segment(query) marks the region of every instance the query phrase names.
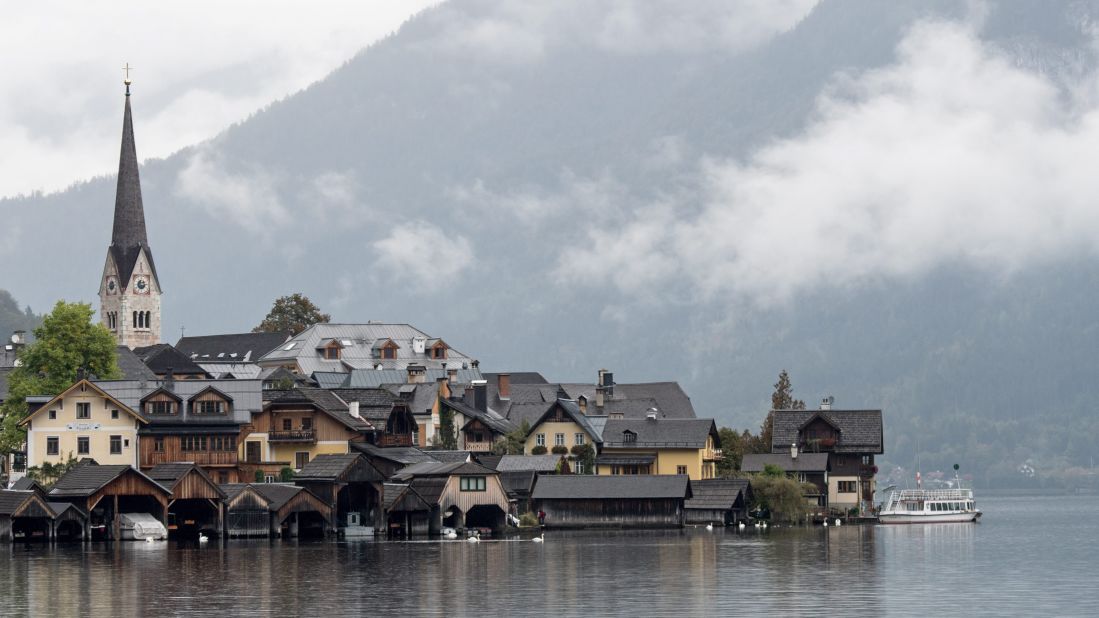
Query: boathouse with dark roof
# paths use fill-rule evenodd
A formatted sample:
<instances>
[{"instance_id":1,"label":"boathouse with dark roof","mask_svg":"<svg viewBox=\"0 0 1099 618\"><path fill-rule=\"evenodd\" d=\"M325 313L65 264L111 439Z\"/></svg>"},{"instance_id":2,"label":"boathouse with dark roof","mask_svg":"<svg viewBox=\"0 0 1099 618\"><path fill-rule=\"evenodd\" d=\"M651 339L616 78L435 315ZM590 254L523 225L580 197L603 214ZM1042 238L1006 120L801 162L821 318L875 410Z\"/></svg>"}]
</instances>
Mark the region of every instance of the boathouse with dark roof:
<instances>
[{"instance_id":1,"label":"boathouse with dark roof","mask_svg":"<svg viewBox=\"0 0 1099 618\"><path fill-rule=\"evenodd\" d=\"M532 495L533 510L546 512L544 525L548 528L657 528L682 527L685 522L684 502L693 496L689 479L686 475L645 475L623 476L561 475L544 475L537 478Z\"/></svg>"}]
</instances>

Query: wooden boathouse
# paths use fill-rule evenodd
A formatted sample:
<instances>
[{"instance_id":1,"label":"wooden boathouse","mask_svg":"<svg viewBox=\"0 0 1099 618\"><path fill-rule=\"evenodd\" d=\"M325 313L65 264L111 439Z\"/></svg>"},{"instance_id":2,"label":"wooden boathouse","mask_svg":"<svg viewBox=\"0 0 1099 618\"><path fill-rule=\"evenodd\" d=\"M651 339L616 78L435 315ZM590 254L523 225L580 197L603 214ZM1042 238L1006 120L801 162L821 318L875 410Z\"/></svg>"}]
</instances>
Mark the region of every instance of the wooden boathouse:
<instances>
[{"instance_id":1,"label":"wooden boathouse","mask_svg":"<svg viewBox=\"0 0 1099 618\"><path fill-rule=\"evenodd\" d=\"M332 507L306 488L294 485L278 483L255 483L251 484L230 484L220 486L226 495L227 517L226 531L229 537L267 536L289 538L301 536L324 536L329 530L329 523L332 518Z\"/></svg>"},{"instance_id":2,"label":"wooden boathouse","mask_svg":"<svg viewBox=\"0 0 1099 618\"><path fill-rule=\"evenodd\" d=\"M48 494L49 501L73 503L88 515L84 538L90 540L95 532L100 538L117 540L121 538L121 523L119 515L127 513L148 513L165 524L171 491L129 465L99 465L92 462L82 462L58 479Z\"/></svg>"},{"instance_id":3,"label":"wooden boathouse","mask_svg":"<svg viewBox=\"0 0 1099 618\"><path fill-rule=\"evenodd\" d=\"M682 527L685 521L684 504L692 495L689 477L685 475L627 475L605 476L581 475L545 475L537 478L532 495L533 510L546 512L545 528L641 528Z\"/></svg>"},{"instance_id":4,"label":"wooden boathouse","mask_svg":"<svg viewBox=\"0 0 1099 618\"><path fill-rule=\"evenodd\" d=\"M53 536L55 513L39 493L31 490L0 490L0 541L18 540L31 541L49 541Z\"/></svg>"},{"instance_id":5,"label":"wooden boathouse","mask_svg":"<svg viewBox=\"0 0 1099 618\"><path fill-rule=\"evenodd\" d=\"M429 532L435 534L444 526L455 528L485 528L495 530L503 528L509 507L508 495L500 480L498 472L474 463L455 462L451 463L425 462L406 467L394 476L393 481L407 484L427 503L433 505Z\"/></svg>"},{"instance_id":6,"label":"wooden boathouse","mask_svg":"<svg viewBox=\"0 0 1099 618\"><path fill-rule=\"evenodd\" d=\"M294 479L295 484L306 488L317 496L327 501L332 508L330 526L332 530L364 527L381 528L384 520L382 505L385 478L380 471L373 466L366 456L359 453L344 454L326 454L318 455L301 469ZM373 528L368 533L373 534Z\"/></svg>"},{"instance_id":7,"label":"wooden boathouse","mask_svg":"<svg viewBox=\"0 0 1099 618\"><path fill-rule=\"evenodd\" d=\"M708 524L721 525L731 525L747 519L747 512L752 500L751 486L748 479L709 479L691 482L692 498L685 502L685 520L687 524L702 525Z\"/></svg>"},{"instance_id":8,"label":"wooden boathouse","mask_svg":"<svg viewBox=\"0 0 1099 618\"><path fill-rule=\"evenodd\" d=\"M199 465L189 462L176 462L156 465L147 473L150 478L168 488L172 492L168 505L167 528L170 535L177 536L197 537L201 533L222 535L224 527L224 502L226 495L221 489Z\"/></svg>"}]
</instances>

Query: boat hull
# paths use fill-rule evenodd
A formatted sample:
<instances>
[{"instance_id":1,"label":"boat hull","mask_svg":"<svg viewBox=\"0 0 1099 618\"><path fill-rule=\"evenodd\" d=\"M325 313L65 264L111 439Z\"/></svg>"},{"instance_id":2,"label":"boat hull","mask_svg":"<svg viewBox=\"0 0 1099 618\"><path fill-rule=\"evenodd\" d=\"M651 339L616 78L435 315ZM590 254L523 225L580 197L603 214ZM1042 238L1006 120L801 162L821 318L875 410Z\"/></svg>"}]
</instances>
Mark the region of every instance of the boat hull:
<instances>
[{"instance_id":1,"label":"boat hull","mask_svg":"<svg viewBox=\"0 0 1099 618\"><path fill-rule=\"evenodd\" d=\"M886 524L924 524L947 523L971 523L977 521L981 513L977 512L942 513L913 513L879 514L879 523Z\"/></svg>"}]
</instances>

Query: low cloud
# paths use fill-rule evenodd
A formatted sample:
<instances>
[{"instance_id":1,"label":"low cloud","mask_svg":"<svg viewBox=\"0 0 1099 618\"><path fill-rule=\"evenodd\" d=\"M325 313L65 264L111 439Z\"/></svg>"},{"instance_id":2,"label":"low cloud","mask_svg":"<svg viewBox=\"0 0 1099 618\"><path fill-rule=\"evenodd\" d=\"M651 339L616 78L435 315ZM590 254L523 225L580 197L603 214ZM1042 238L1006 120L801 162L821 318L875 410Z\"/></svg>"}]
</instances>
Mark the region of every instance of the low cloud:
<instances>
[{"instance_id":1,"label":"low cloud","mask_svg":"<svg viewBox=\"0 0 1099 618\"><path fill-rule=\"evenodd\" d=\"M1093 171L1099 152L1099 86L1096 75L1086 75L1069 90L1048 77L1020 68L1000 51L981 42L972 30L954 23L921 23L911 29L897 49L898 62L885 68L839 78L818 101L815 114L803 134L771 144L744 161L703 160L693 183L673 200L646 206L614 227L588 230L589 243L559 260L555 273L561 282L611 286L635 294L654 286L686 281L698 298L741 298L765 305L783 302L808 289L861 284L884 278L918 276L938 267L963 264L1003 276L1032 263L1097 253L1099 242L1099 176Z\"/></svg>"},{"instance_id":2,"label":"low cloud","mask_svg":"<svg viewBox=\"0 0 1099 618\"><path fill-rule=\"evenodd\" d=\"M291 214L280 198L275 176L256 165L247 165L243 171L233 171L225 158L212 149L201 148L192 154L177 178L175 190L177 195L203 208L215 220L228 220L260 236L267 236L276 228L285 226L292 221Z\"/></svg>"},{"instance_id":3,"label":"low cloud","mask_svg":"<svg viewBox=\"0 0 1099 618\"><path fill-rule=\"evenodd\" d=\"M404 280L417 290L449 287L455 279L473 264L473 252L469 240L462 235L446 231L432 224L422 221L416 221L396 226L386 238L375 241L372 245L378 258L377 272L384 272L396 279Z\"/></svg>"}]
</instances>

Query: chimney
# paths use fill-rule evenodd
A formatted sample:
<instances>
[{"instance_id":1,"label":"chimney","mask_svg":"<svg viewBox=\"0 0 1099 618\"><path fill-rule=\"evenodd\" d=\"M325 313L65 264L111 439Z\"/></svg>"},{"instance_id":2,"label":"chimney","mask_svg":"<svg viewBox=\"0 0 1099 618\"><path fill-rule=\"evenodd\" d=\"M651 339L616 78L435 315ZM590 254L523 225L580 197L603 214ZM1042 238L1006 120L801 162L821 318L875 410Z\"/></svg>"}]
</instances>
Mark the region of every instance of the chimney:
<instances>
[{"instance_id":1,"label":"chimney","mask_svg":"<svg viewBox=\"0 0 1099 618\"><path fill-rule=\"evenodd\" d=\"M646 411L646 419L652 421L656 421L658 418L658 409L654 407L650 408Z\"/></svg>"},{"instance_id":2,"label":"chimney","mask_svg":"<svg viewBox=\"0 0 1099 618\"><path fill-rule=\"evenodd\" d=\"M407 377L407 383L412 384L425 382L426 376L426 366L411 364L406 367Z\"/></svg>"},{"instance_id":3,"label":"chimney","mask_svg":"<svg viewBox=\"0 0 1099 618\"><path fill-rule=\"evenodd\" d=\"M603 410L605 401L604 400L604 390L602 386L597 386L595 393L595 406L600 413Z\"/></svg>"},{"instance_id":4,"label":"chimney","mask_svg":"<svg viewBox=\"0 0 1099 618\"><path fill-rule=\"evenodd\" d=\"M174 367L168 367L164 379L164 387L170 391L174 391L175 382L174 377Z\"/></svg>"},{"instance_id":5,"label":"chimney","mask_svg":"<svg viewBox=\"0 0 1099 618\"><path fill-rule=\"evenodd\" d=\"M797 444L791 444L790 449L790 455L791 459L797 459L798 455L798 449Z\"/></svg>"},{"instance_id":6,"label":"chimney","mask_svg":"<svg viewBox=\"0 0 1099 618\"><path fill-rule=\"evenodd\" d=\"M497 375L498 397L504 401L510 399L510 374L506 373L501 373Z\"/></svg>"},{"instance_id":7,"label":"chimney","mask_svg":"<svg viewBox=\"0 0 1099 618\"><path fill-rule=\"evenodd\" d=\"M454 368L450 368L446 370L447 380L452 384L457 381L458 370Z\"/></svg>"},{"instance_id":8,"label":"chimney","mask_svg":"<svg viewBox=\"0 0 1099 618\"><path fill-rule=\"evenodd\" d=\"M348 403L348 411L351 416L357 419L361 418L358 401L353 401Z\"/></svg>"},{"instance_id":9,"label":"chimney","mask_svg":"<svg viewBox=\"0 0 1099 618\"><path fill-rule=\"evenodd\" d=\"M601 385L603 388L607 398L614 398L614 386L613 373L605 370L601 370L601 376L602 380Z\"/></svg>"},{"instance_id":10,"label":"chimney","mask_svg":"<svg viewBox=\"0 0 1099 618\"><path fill-rule=\"evenodd\" d=\"M820 410L831 410L834 402L834 396L828 396L823 399L820 405Z\"/></svg>"},{"instance_id":11,"label":"chimney","mask_svg":"<svg viewBox=\"0 0 1099 618\"><path fill-rule=\"evenodd\" d=\"M447 378L441 377L436 379L437 389L437 396L441 399L450 399L451 394Z\"/></svg>"},{"instance_id":12,"label":"chimney","mask_svg":"<svg viewBox=\"0 0 1099 618\"><path fill-rule=\"evenodd\" d=\"M584 395L580 395L577 400L578 406L582 414L587 415L587 399Z\"/></svg>"},{"instance_id":13,"label":"chimney","mask_svg":"<svg viewBox=\"0 0 1099 618\"><path fill-rule=\"evenodd\" d=\"M85 370L82 366L77 369L76 377L76 381L79 382L85 379Z\"/></svg>"},{"instance_id":14,"label":"chimney","mask_svg":"<svg viewBox=\"0 0 1099 618\"><path fill-rule=\"evenodd\" d=\"M474 407L481 412L487 412L487 380L473 380L472 384L474 395Z\"/></svg>"}]
</instances>

